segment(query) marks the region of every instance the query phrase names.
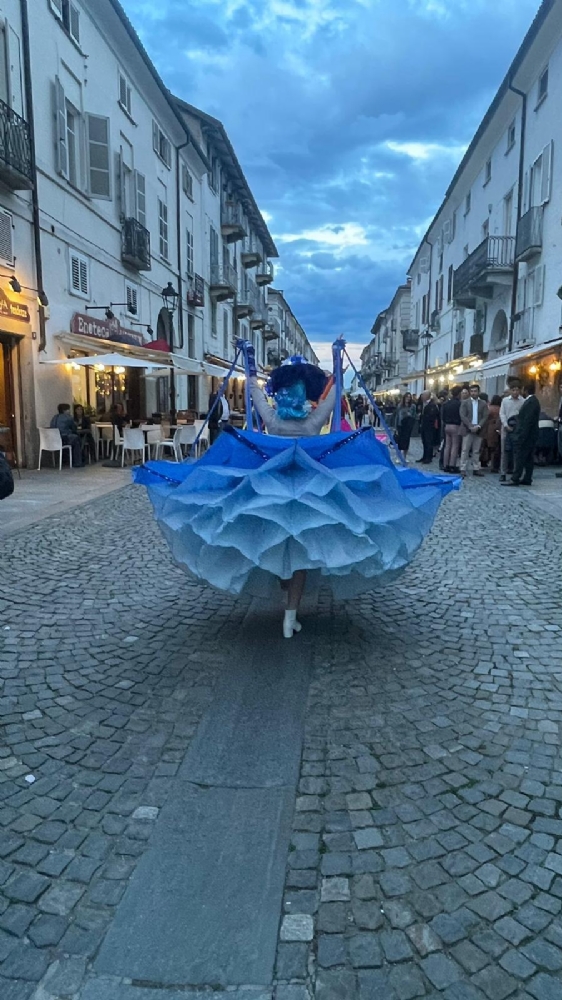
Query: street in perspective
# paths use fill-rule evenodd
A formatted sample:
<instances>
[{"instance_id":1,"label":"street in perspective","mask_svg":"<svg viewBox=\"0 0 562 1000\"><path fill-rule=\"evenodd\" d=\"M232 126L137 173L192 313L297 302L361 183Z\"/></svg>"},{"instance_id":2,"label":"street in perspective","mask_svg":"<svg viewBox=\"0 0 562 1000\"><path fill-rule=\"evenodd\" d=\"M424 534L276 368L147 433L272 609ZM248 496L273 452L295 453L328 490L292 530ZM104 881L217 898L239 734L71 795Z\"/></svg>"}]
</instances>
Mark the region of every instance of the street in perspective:
<instances>
[{"instance_id":1,"label":"street in perspective","mask_svg":"<svg viewBox=\"0 0 562 1000\"><path fill-rule=\"evenodd\" d=\"M147 3L143 0L3 0L0 22L0 1000L562 1000L562 157L558 148L562 93L562 0L498 0L494 6L402 0L289 0L260 12L244 0Z\"/></svg>"}]
</instances>

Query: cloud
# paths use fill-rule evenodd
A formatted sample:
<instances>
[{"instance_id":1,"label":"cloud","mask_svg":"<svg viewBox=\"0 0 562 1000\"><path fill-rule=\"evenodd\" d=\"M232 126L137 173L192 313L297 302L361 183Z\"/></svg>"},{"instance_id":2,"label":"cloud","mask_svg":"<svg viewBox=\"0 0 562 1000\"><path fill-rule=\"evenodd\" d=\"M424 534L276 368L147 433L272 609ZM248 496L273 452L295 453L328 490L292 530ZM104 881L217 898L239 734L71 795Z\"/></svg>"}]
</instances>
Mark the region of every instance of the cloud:
<instances>
[{"instance_id":1,"label":"cloud","mask_svg":"<svg viewBox=\"0 0 562 1000\"><path fill-rule=\"evenodd\" d=\"M189 0L158 0L121 0L163 77L174 92L223 120L256 197L282 254L276 280L312 340L328 344L342 331L355 344L368 342L374 316L391 301L431 216L440 203L454 171L538 8L534 0L427 0Z\"/></svg>"}]
</instances>

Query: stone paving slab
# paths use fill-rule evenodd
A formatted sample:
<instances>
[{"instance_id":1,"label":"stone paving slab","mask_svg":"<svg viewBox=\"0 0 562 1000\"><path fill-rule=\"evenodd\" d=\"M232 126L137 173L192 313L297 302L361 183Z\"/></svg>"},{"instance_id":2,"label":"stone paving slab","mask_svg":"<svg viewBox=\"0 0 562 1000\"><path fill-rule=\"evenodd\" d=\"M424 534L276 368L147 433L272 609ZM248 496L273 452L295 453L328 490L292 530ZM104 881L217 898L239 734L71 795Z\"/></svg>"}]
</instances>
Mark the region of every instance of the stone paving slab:
<instances>
[{"instance_id":1,"label":"stone paving slab","mask_svg":"<svg viewBox=\"0 0 562 1000\"><path fill-rule=\"evenodd\" d=\"M265 989L255 988L214 991L163 989L133 985L117 980L101 977L96 977L86 984L80 995L79 1000L272 1000L272 989ZM32 1000L42 1000L39 996Z\"/></svg>"}]
</instances>

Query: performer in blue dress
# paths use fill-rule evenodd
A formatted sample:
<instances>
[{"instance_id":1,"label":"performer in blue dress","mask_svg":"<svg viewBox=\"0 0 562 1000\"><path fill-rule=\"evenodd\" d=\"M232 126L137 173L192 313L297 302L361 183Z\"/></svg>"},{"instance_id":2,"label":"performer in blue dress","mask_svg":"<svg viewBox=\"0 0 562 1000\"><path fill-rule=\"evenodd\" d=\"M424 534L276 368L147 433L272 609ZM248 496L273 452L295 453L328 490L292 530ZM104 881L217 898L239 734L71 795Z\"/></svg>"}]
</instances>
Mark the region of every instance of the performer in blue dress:
<instances>
[{"instance_id":1,"label":"performer in blue dress","mask_svg":"<svg viewBox=\"0 0 562 1000\"><path fill-rule=\"evenodd\" d=\"M409 564L431 527L443 496L459 484L453 477L433 475L393 463L387 446L379 441L371 428L350 432L319 433L332 413L339 414L341 391L341 368L332 388L324 372L297 356L273 371L267 388L273 408L259 386L252 345L242 343L249 388L247 402L248 427L252 429L251 400L268 433L228 428L199 460L180 463L150 462L135 471L135 480L146 485L160 526L178 564L198 580L234 594L249 593L262 598L278 592L280 580L289 594L282 632L288 639L301 628L296 616L305 584L308 590L328 584L337 597L349 597L376 587L381 578L396 575Z\"/></svg>"}]
</instances>

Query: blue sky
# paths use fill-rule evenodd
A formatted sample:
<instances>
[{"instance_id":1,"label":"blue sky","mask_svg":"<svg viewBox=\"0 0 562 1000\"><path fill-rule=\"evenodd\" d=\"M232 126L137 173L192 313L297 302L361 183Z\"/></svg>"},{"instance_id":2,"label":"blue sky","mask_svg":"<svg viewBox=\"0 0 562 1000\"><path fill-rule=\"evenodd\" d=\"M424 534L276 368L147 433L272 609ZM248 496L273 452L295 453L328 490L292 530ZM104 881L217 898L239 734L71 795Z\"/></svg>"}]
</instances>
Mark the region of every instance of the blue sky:
<instances>
[{"instance_id":1,"label":"blue sky","mask_svg":"<svg viewBox=\"0 0 562 1000\"><path fill-rule=\"evenodd\" d=\"M179 96L222 119L281 253L275 284L283 290L313 343L321 344L344 332L350 344L363 346L369 340L371 323L395 292L460 159L540 4L537 0L199 0L121 0L163 78Z\"/></svg>"}]
</instances>

